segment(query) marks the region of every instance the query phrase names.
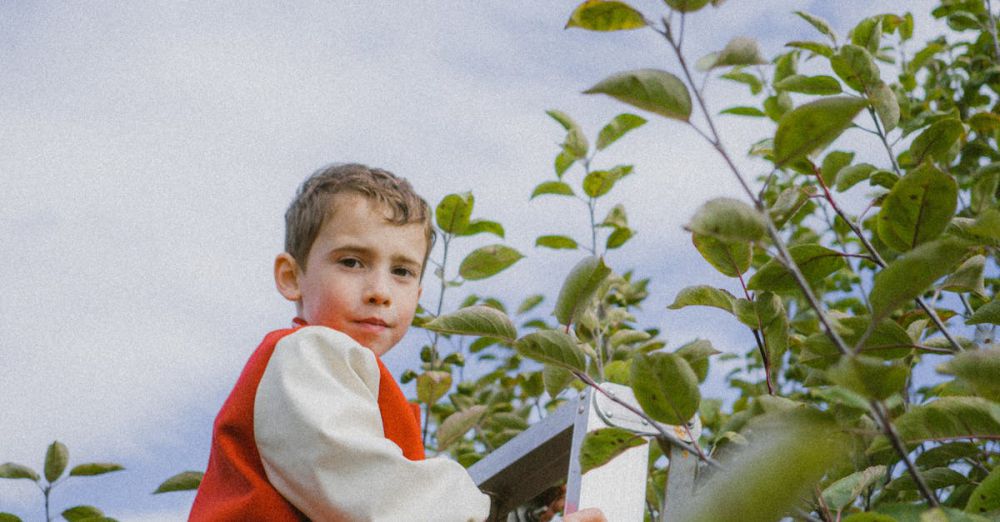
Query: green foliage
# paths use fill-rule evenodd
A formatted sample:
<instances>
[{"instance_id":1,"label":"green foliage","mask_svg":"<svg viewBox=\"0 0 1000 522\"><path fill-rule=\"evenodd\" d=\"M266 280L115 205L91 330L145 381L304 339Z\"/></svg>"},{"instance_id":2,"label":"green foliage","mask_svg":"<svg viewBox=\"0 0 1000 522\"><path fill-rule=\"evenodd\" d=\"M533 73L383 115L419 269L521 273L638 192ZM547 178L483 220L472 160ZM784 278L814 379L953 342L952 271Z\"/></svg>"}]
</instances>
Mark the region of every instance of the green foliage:
<instances>
[{"instance_id":1,"label":"green foliage","mask_svg":"<svg viewBox=\"0 0 1000 522\"><path fill-rule=\"evenodd\" d=\"M584 440L580 453L581 474L595 468L600 467L627 450L647 443L643 438L621 428L609 427L596 430L587 434Z\"/></svg>"},{"instance_id":2,"label":"green foliage","mask_svg":"<svg viewBox=\"0 0 1000 522\"><path fill-rule=\"evenodd\" d=\"M722 309L721 320L744 332L743 342L715 349L712 338L668 342L658 327L642 327L635 312L648 296L651 282L617 266L609 251L642 242L642 252L660 253L657 234L631 228L625 202L609 201L645 166L603 159L609 146L633 132L647 132L643 116L619 113L592 138L564 111L547 111L567 134L554 152L555 177L538 181L529 197L550 204L583 202L590 228L552 231L534 240L538 249L580 249L588 255L565 272L550 318L534 313L555 288L537 289L509 316L501 303L473 295L462 306L490 306L492 321L453 323L454 314L438 314L428 327L491 368L473 381L457 379L426 412L438 444L467 466L558 406L568 391L609 382L631 387L648 427L663 423L680 427L697 414L705 430L691 448L717 464L701 464L696 498L681 502L681 520L776 520L784 517L832 520L971 520L997 509L997 439L1000 435L999 356L989 347L1000 319L998 252L1000 248L999 49L989 28L997 22L978 0L943 1L930 13L964 35L943 34L924 44L913 40L915 17L912 13L879 13L836 31L827 21L806 12L795 13L817 33L788 43L776 56L766 56L752 37L722 35L725 47L694 62L684 55L684 17L726 16L705 7L724 3L706 0L667 0L658 16L643 15L625 2L591 0L577 5L566 26L596 31L655 30L675 57L668 68L612 72L584 93L605 95L704 137L745 189L745 198L715 197L701 205L686 225L696 252L725 282L687 281L665 313L686 313L693 306ZM740 84L744 96L728 101L721 113L759 118L764 133L748 153L764 166L752 180L725 147L705 97L716 78ZM621 428L606 428L586 437L583 469L603 465L643 439ZM666 469L656 444L650 464L648 519L662 516ZM699 386L721 362L733 401L702 397ZM422 375L456 371L457 359L428 349ZM501 273L500 263L484 263L483 278ZM921 368L934 364L940 375L930 382ZM451 335L476 336L468 347ZM656 436L665 445L678 432Z\"/></svg>"},{"instance_id":3,"label":"green foliage","mask_svg":"<svg viewBox=\"0 0 1000 522\"><path fill-rule=\"evenodd\" d=\"M649 111L662 116L686 121L691 116L692 106L691 99L686 86L675 74L655 69L641 69L613 75L583 92L587 94L606 94L637 108Z\"/></svg>"},{"instance_id":4,"label":"green foliage","mask_svg":"<svg viewBox=\"0 0 1000 522\"><path fill-rule=\"evenodd\" d=\"M868 103L865 99L843 96L819 99L801 106L785 114L778 123L778 128L774 138L775 164L780 167L824 148L848 128L855 117Z\"/></svg>"},{"instance_id":5,"label":"green foliage","mask_svg":"<svg viewBox=\"0 0 1000 522\"><path fill-rule=\"evenodd\" d=\"M161 483L153 493L156 494L171 492L196 490L199 486L205 473L196 471L185 471L172 476Z\"/></svg>"},{"instance_id":6,"label":"green foliage","mask_svg":"<svg viewBox=\"0 0 1000 522\"><path fill-rule=\"evenodd\" d=\"M61 484L70 477L79 476L93 476L123 470L123 466L113 463L87 463L74 466L67 477L65 472L69 464L69 448L59 441L53 441L47 448L43 462L44 482L42 476L32 468L18 463L8 462L0 465L0 479L27 479L36 483L44 498L45 516L46 520L51 520L50 509L51 494L55 487ZM82 505L66 509L62 513L63 518L70 522L86 520L95 522L100 521L115 521L111 518L105 517L101 510L92 506ZM19 517L9 513L0 513L0 521L21 521Z\"/></svg>"}]
</instances>

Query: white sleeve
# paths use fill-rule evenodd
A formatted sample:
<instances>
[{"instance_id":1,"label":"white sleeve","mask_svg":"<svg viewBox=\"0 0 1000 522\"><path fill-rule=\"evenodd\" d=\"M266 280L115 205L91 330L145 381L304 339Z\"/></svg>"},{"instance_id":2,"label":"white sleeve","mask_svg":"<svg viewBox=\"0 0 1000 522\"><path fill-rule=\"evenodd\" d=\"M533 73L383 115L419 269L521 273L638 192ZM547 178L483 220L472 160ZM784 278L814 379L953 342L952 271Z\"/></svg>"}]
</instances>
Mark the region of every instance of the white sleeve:
<instances>
[{"instance_id":1,"label":"white sleeve","mask_svg":"<svg viewBox=\"0 0 1000 522\"><path fill-rule=\"evenodd\" d=\"M255 440L268 479L281 494L313 521L337 520L390 522L416 520L455 521L486 520L490 507L489 497L480 492L464 468L445 457L410 462L396 444L384 437L380 411L378 407L379 371L374 354L343 333L324 327L305 327L279 340L256 392L254 411Z\"/></svg>"}]
</instances>

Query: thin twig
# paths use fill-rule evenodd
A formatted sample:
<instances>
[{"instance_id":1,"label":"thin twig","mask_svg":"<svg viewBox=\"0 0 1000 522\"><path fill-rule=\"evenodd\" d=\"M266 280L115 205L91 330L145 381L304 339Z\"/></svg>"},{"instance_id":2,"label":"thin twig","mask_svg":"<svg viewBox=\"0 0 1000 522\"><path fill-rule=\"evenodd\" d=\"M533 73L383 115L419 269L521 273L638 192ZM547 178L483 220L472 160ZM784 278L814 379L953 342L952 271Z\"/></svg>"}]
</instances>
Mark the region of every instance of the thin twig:
<instances>
[{"instance_id":1,"label":"thin twig","mask_svg":"<svg viewBox=\"0 0 1000 522\"><path fill-rule=\"evenodd\" d=\"M877 421L885 427L884 433L890 441L892 445L900 456L909 473L914 480L923 497L930 503L932 507L938 507L940 505L934 490L929 487L923 477L909 457L908 451L892 424L882 403L878 401L870 401L870 408Z\"/></svg>"},{"instance_id":2,"label":"thin twig","mask_svg":"<svg viewBox=\"0 0 1000 522\"><path fill-rule=\"evenodd\" d=\"M585 373L574 370L573 374L584 383L593 388L614 402L620 405L648 422L650 426L657 430L662 438L669 440L671 444L674 444L698 456L700 460L716 468L722 469L721 464L717 461L706 455L693 437L690 444L679 440L676 436L671 434L667 431L657 422L650 417L645 412L603 389L598 383Z\"/></svg>"}]
</instances>

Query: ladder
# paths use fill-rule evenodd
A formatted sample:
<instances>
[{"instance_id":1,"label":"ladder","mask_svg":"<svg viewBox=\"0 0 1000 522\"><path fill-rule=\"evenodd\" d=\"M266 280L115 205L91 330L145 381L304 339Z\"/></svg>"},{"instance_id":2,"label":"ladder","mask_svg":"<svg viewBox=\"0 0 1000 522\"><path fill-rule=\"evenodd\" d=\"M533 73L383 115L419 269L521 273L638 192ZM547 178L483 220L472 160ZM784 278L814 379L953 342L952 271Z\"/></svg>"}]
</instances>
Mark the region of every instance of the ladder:
<instances>
[{"instance_id":1,"label":"ladder","mask_svg":"<svg viewBox=\"0 0 1000 522\"><path fill-rule=\"evenodd\" d=\"M470 467L468 471L481 490L490 492L501 501L500 512L506 513L527 502L554 485L566 482L566 512L570 513L583 508L596 507L601 509L609 521L642 521L644 516L649 445L645 444L629 449L605 465L581 475L579 456L584 437L588 432L605 427L614 426L649 435L655 433L646 421L592 388L588 387L552 413ZM698 458L675 444L671 444L668 456L670 463L661 521L671 521L687 499L693 496ZM638 407L631 389L614 383L601 383L601 388L621 400ZM690 442L683 427L663 426L681 442ZM696 417L687 425L696 441L701 431L700 420Z\"/></svg>"}]
</instances>

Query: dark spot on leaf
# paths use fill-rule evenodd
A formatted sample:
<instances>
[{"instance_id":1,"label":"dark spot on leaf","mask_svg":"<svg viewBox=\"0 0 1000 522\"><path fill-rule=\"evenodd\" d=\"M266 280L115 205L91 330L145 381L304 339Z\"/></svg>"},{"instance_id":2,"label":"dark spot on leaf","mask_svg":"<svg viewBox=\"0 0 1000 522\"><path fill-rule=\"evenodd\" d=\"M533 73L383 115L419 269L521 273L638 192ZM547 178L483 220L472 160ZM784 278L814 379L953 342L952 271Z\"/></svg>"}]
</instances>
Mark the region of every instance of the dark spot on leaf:
<instances>
[{"instance_id":1,"label":"dark spot on leaf","mask_svg":"<svg viewBox=\"0 0 1000 522\"><path fill-rule=\"evenodd\" d=\"M913 194L912 193L909 197L910 200L917 200L917 195Z\"/></svg>"}]
</instances>

